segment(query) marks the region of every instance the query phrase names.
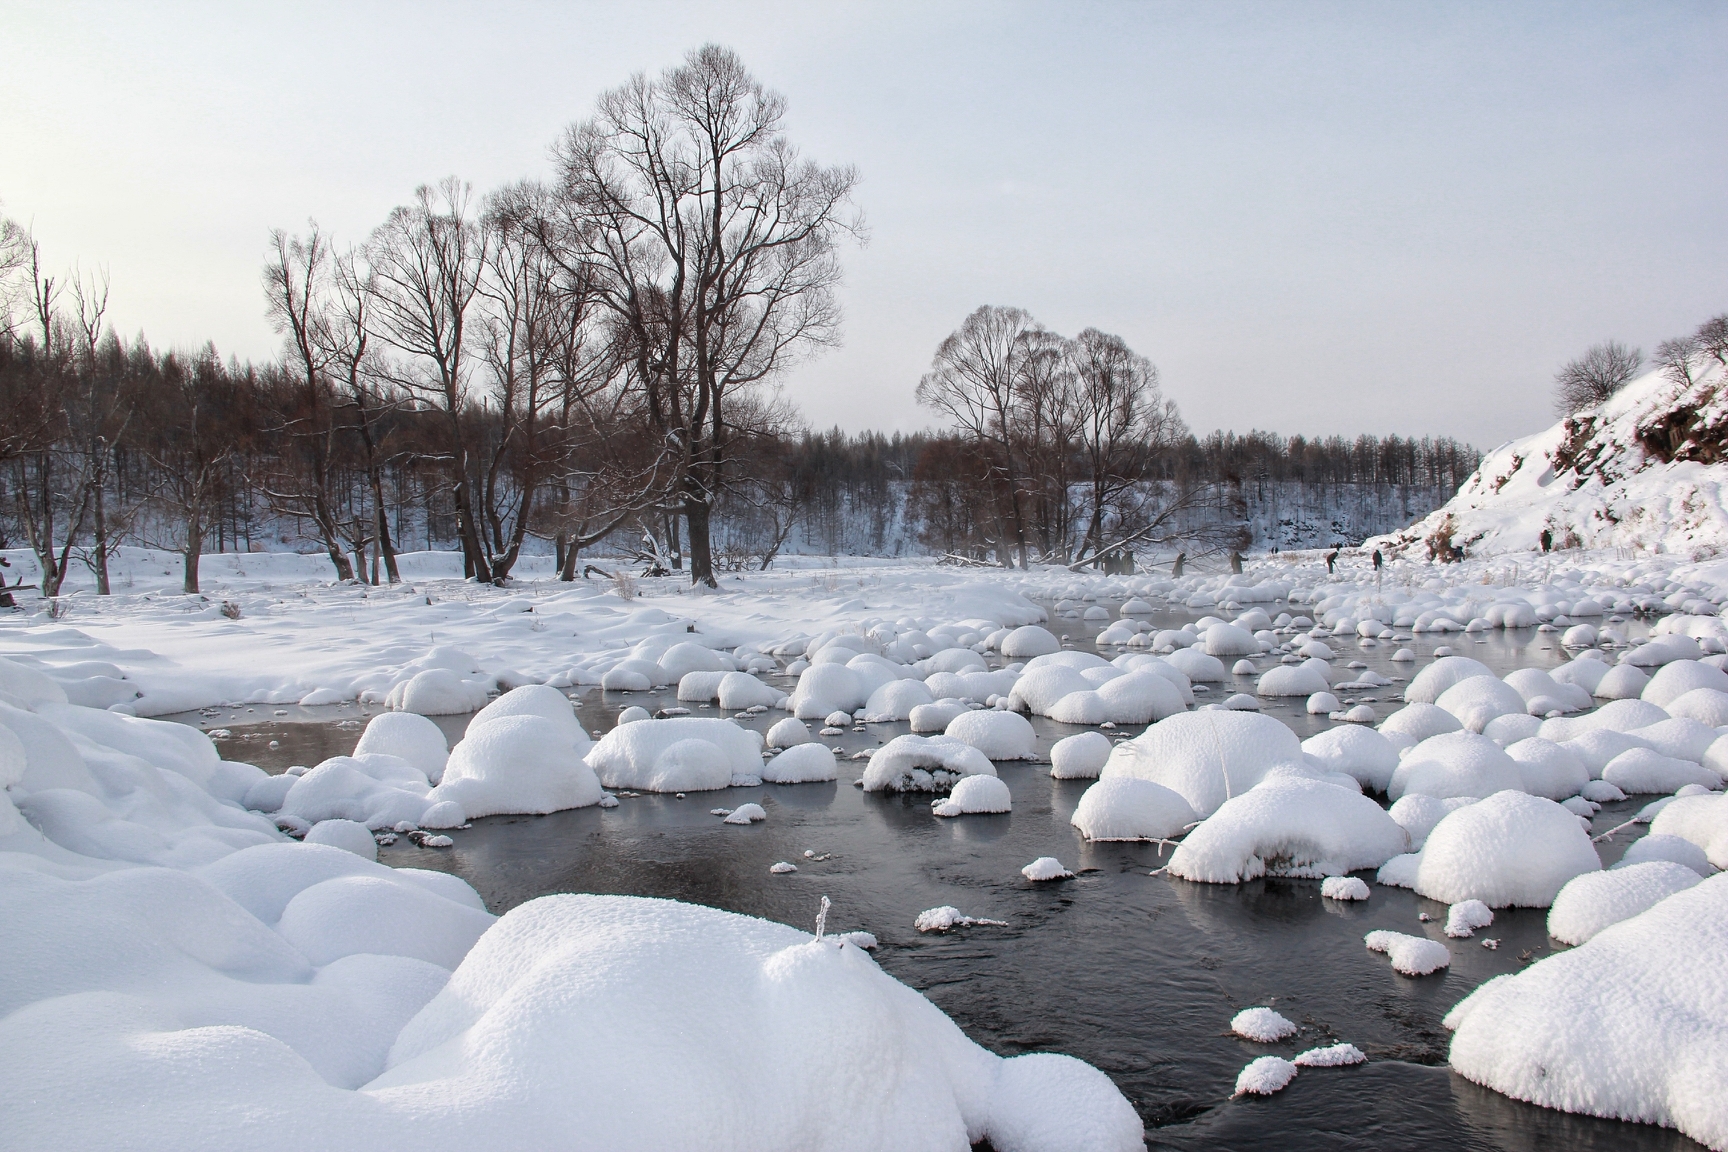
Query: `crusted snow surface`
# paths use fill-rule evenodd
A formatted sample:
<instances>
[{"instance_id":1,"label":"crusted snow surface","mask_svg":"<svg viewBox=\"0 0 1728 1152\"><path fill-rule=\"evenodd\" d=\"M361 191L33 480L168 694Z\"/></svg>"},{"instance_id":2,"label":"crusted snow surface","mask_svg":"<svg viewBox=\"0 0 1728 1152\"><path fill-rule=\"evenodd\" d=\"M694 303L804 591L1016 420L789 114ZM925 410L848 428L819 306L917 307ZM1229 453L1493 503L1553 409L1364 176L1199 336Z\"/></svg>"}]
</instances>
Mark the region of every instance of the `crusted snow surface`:
<instances>
[{"instance_id":1,"label":"crusted snow surface","mask_svg":"<svg viewBox=\"0 0 1728 1152\"><path fill-rule=\"evenodd\" d=\"M1515 1098L1570 1112L1671 1126L1711 1148L1728 1147L1728 1046L1728 974L1720 960L1728 951L1728 874L1720 874L1659 901L1646 910L1603 929L1579 947L1543 958L1522 971L1485 982L1451 1011L1444 1021L1455 1032L1448 1059L1458 1074Z\"/></svg>"}]
</instances>

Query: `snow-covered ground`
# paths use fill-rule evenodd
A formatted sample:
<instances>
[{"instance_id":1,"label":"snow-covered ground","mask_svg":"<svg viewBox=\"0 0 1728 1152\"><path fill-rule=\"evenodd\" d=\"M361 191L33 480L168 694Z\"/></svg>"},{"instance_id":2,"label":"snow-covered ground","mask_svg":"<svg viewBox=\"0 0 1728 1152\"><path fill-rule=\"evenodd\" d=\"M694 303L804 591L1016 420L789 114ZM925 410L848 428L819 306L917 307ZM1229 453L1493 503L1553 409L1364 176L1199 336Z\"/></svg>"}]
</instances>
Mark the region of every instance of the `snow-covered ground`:
<instances>
[{"instance_id":1,"label":"snow-covered ground","mask_svg":"<svg viewBox=\"0 0 1728 1152\"><path fill-rule=\"evenodd\" d=\"M1449 902L1464 936L1508 905L1555 907L1554 929L1586 942L1502 983L1529 985L1522 1015L1471 1005L1520 998L1487 985L1455 1012L1457 1070L1493 1088L1554 1108L1674 1125L1713 1147L1728 1147L1726 991L1718 964L1659 979L1646 970L1672 949L1720 948L1728 896L1715 870L1728 865L1728 627L1728 563L1579 552L1436 566L1398 558L1377 574L1357 555L1331 576L1316 555L1286 554L1229 574L1123 576L810 560L696 592L672 580L562 584L543 575L501 590L461 582L454 556L406 556L402 587L321 582L321 557L208 557L202 598L176 595L177 568L158 554L126 553L113 597L71 595L49 610L0 617L0 903L0 1101L20 1145L249 1146L363 1146L381 1129L452 1147L961 1147L985 1138L997 1149L1138 1147L1140 1121L1109 1079L1083 1063L1047 1053L1004 1060L977 1047L929 1003L883 973L854 941L667 901L585 896L542 897L495 919L461 880L376 864L375 839L442 836L474 816L616 803L606 788L680 792L834 778L835 762L810 731L877 719L911 723L863 767L865 789L936 793L935 817L966 821L1012 808L994 763L1031 755L1026 712L1075 727L1052 771L1099 780L1074 816L1082 836L1178 841L1168 873L1192 884L1357 873ZM277 777L228 760L194 727L143 719L233 702L314 707L357 701L375 716L355 753ZM1574 659L1501 677L1464 655L1410 663L1402 708L1388 716L1338 698L1385 686L1351 651L1501 628L1541 628ZM618 691L677 685L679 701L789 716L763 735L718 716L628 714L595 744L568 701L599 684ZM1650 849L1609 883L1585 827L1597 804L1649 793ZM1435 935L1369 940L1407 980L1445 968L1450 945ZM1260 705L1295 693L1336 725L1303 743ZM1090 652L1046 630L1051 614L1104 626ZM454 750L425 715L474 711ZM1178 607L1198 617L1184 628L1153 628L1153 611ZM1644 1052L1653 1033L1677 1038L1659 1062ZM1651 988L1629 1008L1616 990Z\"/></svg>"},{"instance_id":2,"label":"snow-covered ground","mask_svg":"<svg viewBox=\"0 0 1728 1152\"><path fill-rule=\"evenodd\" d=\"M1451 500L1410 527L1369 541L1364 547L1420 549L1438 534L1472 554L1495 555L1536 551L1545 530L1556 548L1618 549L1700 560L1728 553L1728 464L1723 461L1728 430L1728 367L1708 363L1689 386L1676 383L1660 370L1637 378L1606 402L1562 420L1544 431L1495 447Z\"/></svg>"}]
</instances>

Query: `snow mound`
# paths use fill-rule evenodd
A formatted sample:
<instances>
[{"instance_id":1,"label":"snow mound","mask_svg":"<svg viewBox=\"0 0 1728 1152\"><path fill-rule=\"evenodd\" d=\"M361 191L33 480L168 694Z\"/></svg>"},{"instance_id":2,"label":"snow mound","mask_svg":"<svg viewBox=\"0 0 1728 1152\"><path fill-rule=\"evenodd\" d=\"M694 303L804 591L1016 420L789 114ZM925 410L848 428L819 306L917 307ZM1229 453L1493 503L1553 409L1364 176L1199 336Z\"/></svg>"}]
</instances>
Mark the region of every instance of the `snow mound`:
<instances>
[{"instance_id":1,"label":"snow mound","mask_svg":"<svg viewBox=\"0 0 1728 1152\"><path fill-rule=\"evenodd\" d=\"M1297 1074L1299 1068L1291 1061L1275 1056L1262 1056L1247 1064L1238 1075L1234 1095L1273 1095L1287 1086Z\"/></svg>"},{"instance_id":2,"label":"snow mound","mask_svg":"<svg viewBox=\"0 0 1728 1152\"><path fill-rule=\"evenodd\" d=\"M1556 897L1547 919L1548 933L1564 944L1581 945L1606 928L1643 912L1658 902L1701 881L1699 874L1691 868L1665 860L1653 860L1617 867L1607 871L1583 874L1568 882Z\"/></svg>"},{"instance_id":3,"label":"snow mound","mask_svg":"<svg viewBox=\"0 0 1728 1152\"><path fill-rule=\"evenodd\" d=\"M1696 795L1676 799L1666 805L1655 817L1650 826L1650 835L1671 835L1686 840L1704 850L1710 864L1719 869L1728 868L1728 795Z\"/></svg>"},{"instance_id":4,"label":"snow mound","mask_svg":"<svg viewBox=\"0 0 1728 1152\"><path fill-rule=\"evenodd\" d=\"M673 717L639 722L615 728L595 744L587 759L605 787L660 792L682 792L711 790L728 787L735 777L759 778L762 770L761 735L723 718Z\"/></svg>"},{"instance_id":5,"label":"snow mound","mask_svg":"<svg viewBox=\"0 0 1728 1152\"><path fill-rule=\"evenodd\" d=\"M953 719L944 731L946 736L975 748L990 760L1032 759L1036 756L1036 735L1031 724L1025 717L1009 711L985 709L964 712Z\"/></svg>"},{"instance_id":6,"label":"snow mound","mask_svg":"<svg viewBox=\"0 0 1728 1152\"><path fill-rule=\"evenodd\" d=\"M377 844L371 832L364 824L345 819L328 819L314 824L304 838L304 843L326 845L343 850L370 861L376 861Z\"/></svg>"},{"instance_id":7,"label":"snow mound","mask_svg":"<svg viewBox=\"0 0 1728 1152\"><path fill-rule=\"evenodd\" d=\"M1443 693L1461 681L1474 677L1493 676L1492 670L1482 663L1468 657L1446 656L1437 660L1414 677L1404 692L1404 698L1407 703L1420 703L1435 704Z\"/></svg>"},{"instance_id":8,"label":"snow mound","mask_svg":"<svg viewBox=\"0 0 1728 1152\"><path fill-rule=\"evenodd\" d=\"M1181 795L1152 781L1125 776L1099 780L1087 789L1076 806L1071 822L1088 841L1111 841L1173 839L1197 819L1193 809Z\"/></svg>"},{"instance_id":9,"label":"snow mound","mask_svg":"<svg viewBox=\"0 0 1728 1152\"><path fill-rule=\"evenodd\" d=\"M766 747L785 750L814 740L806 724L795 717L786 717L770 727L766 735Z\"/></svg>"},{"instance_id":10,"label":"snow mound","mask_svg":"<svg viewBox=\"0 0 1728 1152\"><path fill-rule=\"evenodd\" d=\"M1096 779L1110 756L1112 745L1108 737L1098 732L1087 732L1063 738L1051 746L1051 776L1060 779Z\"/></svg>"},{"instance_id":11,"label":"snow mound","mask_svg":"<svg viewBox=\"0 0 1728 1152\"><path fill-rule=\"evenodd\" d=\"M1505 790L1521 790L1524 779L1517 762L1489 738L1470 732L1449 732L1427 738L1405 753L1388 784L1388 796L1395 801L1408 794L1423 794L1441 798L1469 796L1481 797Z\"/></svg>"},{"instance_id":12,"label":"snow mound","mask_svg":"<svg viewBox=\"0 0 1728 1152\"><path fill-rule=\"evenodd\" d=\"M993 814L1009 812L1012 806L1011 792L1004 782L992 775L968 775L955 782L949 796L933 802L932 811L936 816L951 817L969 814Z\"/></svg>"},{"instance_id":13,"label":"snow mound","mask_svg":"<svg viewBox=\"0 0 1728 1152\"><path fill-rule=\"evenodd\" d=\"M1578 795L1590 780L1590 771L1583 757L1569 747L1536 737L1532 737L1511 744L1506 749L1507 756L1517 763L1522 783L1522 790L1530 794L1557 801Z\"/></svg>"},{"instance_id":14,"label":"snow mound","mask_svg":"<svg viewBox=\"0 0 1728 1152\"><path fill-rule=\"evenodd\" d=\"M791 784L833 781L837 775L837 760L832 750L818 742L806 742L787 748L764 763L759 772L761 779L768 783Z\"/></svg>"},{"instance_id":15,"label":"snow mound","mask_svg":"<svg viewBox=\"0 0 1728 1152\"><path fill-rule=\"evenodd\" d=\"M1251 1007L1237 1013L1230 1022L1231 1031L1241 1037L1259 1043L1273 1043L1295 1034L1297 1026L1275 1010L1267 1007Z\"/></svg>"},{"instance_id":16,"label":"snow mound","mask_svg":"<svg viewBox=\"0 0 1728 1152\"><path fill-rule=\"evenodd\" d=\"M449 757L442 783L429 795L432 802L457 802L469 818L505 813L545 813L595 804L601 799L601 785L593 769L580 757L587 751L587 738L571 717L568 724L559 724L538 713L524 712L484 720L477 716ZM569 704L556 690L546 689L559 699L568 714ZM627 732L650 725L632 725L615 731Z\"/></svg>"},{"instance_id":17,"label":"snow mound","mask_svg":"<svg viewBox=\"0 0 1728 1152\"><path fill-rule=\"evenodd\" d=\"M1305 696L1328 692L1331 684L1319 669L1307 663L1292 665L1280 665L1272 667L1261 676L1256 685L1256 695L1275 698Z\"/></svg>"},{"instance_id":18,"label":"snow mound","mask_svg":"<svg viewBox=\"0 0 1728 1152\"><path fill-rule=\"evenodd\" d=\"M1060 641L1049 631L1036 625L1026 625L1015 629L1002 640L999 649L1003 657L1010 659L1026 659L1059 652L1061 648Z\"/></svg>"},{"instance_id":19,"label":"snow mound","mask_svg":"<svg viewBox=\"0 0 1728 1152\"><path fill-rule=\"evenodd\" d=\"M914 925L918 932L946 931L954 927L975 925L1006 926L1006 921L966 916L953 906L943 906L922 911L916 918Z\"/></svg>"},{"instance_id":20,"label":"snow mound","mask_svg":"<svg viewBox=\"0 0 1728 1152\"><path fill-rule=\"evenodd\" d=\"M963 777L974 775L996 776L996 772L988 757L975 748L947 736L923 737L909 734L894 738L871 755L862 778L863 787L868 791L941 791L950 788Z\"/></svg>"},{"instance_id":21,"label":"snow mound","mask_svg":"<svg viewBox=\"0 0 1728 1152\"><path fill-rule=\"evenodd\" d=\"M1341 1043L1334 1045L1309 1049L1295 1056L1291 1061L1299 1067L1340 1067L1364 1063L1367 1058L1362 1051L1350 1043Z\"/></svg>"},{"instance_id":22,"label":"snow mound","mask_svg":"<svg viewBox=\"0 0 1728 1152\"><path fill-rule=\"evenodd\" d=\"M1722 780L1715 772L1694 762L1664 755L1649 747L1633 747L1617 755L1607 764L1602 773L1603 780L1619 788L1628 795L1672 793L1688 785L1716 788L1721 786Z\"/></svg>"},{"instance_id":23,"label":"snow mound","mask_svg":"<svg viewBox=\"0 0 1728 1152\"><path fill-rule=\"evenodd\" d=\"M1420 794L1411 794L1403 797L1392 805L1387 814L1406 831L1412 851L1420 850L1431 831L1445 816L1459 808L1477 801L1475 797L1438 798Z\"/></svg>"},{"instance_id":24,"label":"snow mound","mask_svg":"<svg viewBox=\"0 0 1728 1152\"><path fill-rule=\"evenodd\" d=\"M1367 884L1359 878L1350 876L1329 876L1324 879L1321 889L1322 898L1343 901L1363 901L1370 898L1371 893Z\"/></svg>"},{"instance_id":25,"label":"snow mound","mask_svg":"<svg viewBox=\"0 0 1728 1152\"><path fill-rule=\"evenodd\" d=\"M485 683L466 680L448 669L432 668L420 672L392 688L385 700L386 707L425 716L462 714L476 711L485 705L488 692Z\"/></svg>"},{"instance_id":26,"label":"snow mound","mask_svg":"<svg viewBox=\"0 0 1728 1152\"><path fill-rule=\"evenodd\" d=\"M1459 938L1471 938L1475 930L1493 924L1494 914L1483 901L1473 899L1459 902L1449 906L1445 927L1445 933L1448 937Z\"/></svg>"},{"instance_id":27,"label":"snow mound","mask_svg":"<svg viewBox=\"0 0 1728 1152\"><path fill-rule=\"evenodd\" d=\"M1270 779L1225 802L1180 843L1170 858L1170 874L1199 882L1236 883L1267 875L1319 878L1379 866L1408 848L1406 833L1377 803L1359 793L1319 780L1287 777Z\"/></svg>"},{"instance_id":28,"label":"snow mound","mask_svg":"<svg viewBox=\"0 0 1728 1152\"><path fill-rule=\"evenodd\" d=\"M354 750L356 756L375 754L394 756L407 762L420 770L434 785L441 780L448 757L448 745L442 730L427 717L411 712L384 712L371 717Z\"/></svg>"},{"instance_id":29,"label":"snow mound","mask_svg":"<svg viewBox=\"0 0 1728 1152\"><path fill-rule=\"evenodd\" d=\"M1210 710L1172 716L1151 726L1137 738L1116 746L1102 771L1101 780L1128 775L1161 784L1182 795L1200 818L1211 815L1230 797L1244 793L1260 781L1274 764L1301 762L1301 746L1290 729L1276 719L1252 713Z\"/></svg>"},{"instance_id":30,"label":"snow mound","mask_svg":"<svg viewBox=\"0 0 1728 1152\"><path fill-rule=\"evenodd\" d=\"M1329 729L1302 742L1301 749L1306 756L1327 770L1353 776L1364 790L1382 793L1386 791L1399 762L1397 750L1382 733L1368 728L1350 726Z\"/></svg>"},{"instance_id":31,"label":"snow mound","mask_svg":"<svg viewBox=\"0 0 1728 1152\"><path fill-rule=\"evenodd\" d=\"M1600 859L1577 817L1555 802L1507 790L1455 810L1434 826L1417 858L1413 887L1418 894L1450 904L1476 899L1492 907L1548 907L1565 883L1577 875L1601 869Z\"/></svg>"},{"instance_id":32,"label":"snow mound","mask_svg":"<svg viewBox=\"0 0 1728 1152\"><path fill-rule=\"evenodd\" d=\"M1679 836L1667 834L1651 833L1636 840L1627 847L1615 869L1651 861L1668 861L1684 866L1702 877L1712 874L1715 870L1703 848Z\"/></svg>"},{"instance_id":33,"label":"snow mound","mask_svg":"<svg viewBox=\"0 0 1728 1152\"><path fill-rule=\"evenodd\" d=\"M1074 873L1064 867L1056 857L1039 857L1021 869L1022 877L1031 882L1044 882L1072 878Z\"/></svg>"},{"instance_id":34,"label":"snow mound","mask_svg":"<svg viewBox=\"0 0 1728 1152\"><path fill-rule=\"evenodd\" d=\"M1449 967L1451 954L1444 944L1425 938L1384 930L1368 932L1364 939L1368 950L1388 955L1394 970L1406 976L1425 976Z\"/></svg>"},{"instance_id":35,"label":"snow mound","mask_svg":"<svg viewBox=\"0 0 1728 1152\"><path fill-rule=\"evenodd\" d=\"M1449 1058L1452 1068L1464 1077L1516 1099L1566 1111L1673 1127L1710 1148L1728 1147L1728 1097L1719 1090L1728 1079L1728 1016L1722 1010L1728 986L1720 958L1728 952L1728 875L1718 875L1658 902L1644 912L1603 929L1579 947L1544 958L1521 971L1486 982L1455 1007L1444 1020L1454 1032Z\"/></svg>"}]
</instances>

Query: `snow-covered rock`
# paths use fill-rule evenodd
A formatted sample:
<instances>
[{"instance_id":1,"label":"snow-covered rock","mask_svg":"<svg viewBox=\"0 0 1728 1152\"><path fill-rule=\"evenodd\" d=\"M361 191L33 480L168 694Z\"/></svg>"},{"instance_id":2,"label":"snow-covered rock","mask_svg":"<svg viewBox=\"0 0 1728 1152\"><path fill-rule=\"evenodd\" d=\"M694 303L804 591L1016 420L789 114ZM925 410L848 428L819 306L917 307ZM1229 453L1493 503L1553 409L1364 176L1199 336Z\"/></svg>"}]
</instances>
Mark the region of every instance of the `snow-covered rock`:
<instances>
[{"instance_id":1,"label":"snow-covered rock","mask_svg":"<svg viewBox=\"0 0 1728 1152\"><path fill-rule=\"evenodd\" d=\"M1259 782L1274 764L1301 763L1301 746L1289 728L1272 718L1250 713L1212 710L1175 715L1150 726L1141 736L1116 746L1101 773L1102 780L1127 775L1160 783L1183 796L1200 818L1212 814L1230 797L1245 792Z\"/></svg>"},{"instance_id":2,"label":"snow-covered rock","mask_svg":"<svg viewBox=\"0 0 1728 1152\"><path fill-rule=\"evenodd\" d=\"M1555 802L1508 790L1458 808L1438 821L1411 865L1401 865L1405 857L1392 860L1380 872L1381 883L1395 883L1408 878L1416 893L1451 904L1476 899L1491 907L1548 907L1562 887L1575 876L1601 869L1600 861L1578 818Z\"/></svg>"},{"instance_id":3,"label":"snow-covered rock","mask_svg":"<svg viewBox=\"0 0 1728 1152\"><path fill-rule=\"evenodd\" d=\"M1097 841L1173 839L1197 819L1192 807L1181 795L1162 785L1136 777L1123 776L1098 780L1082 794L1070 822L1086 839Z\"/></svg>"},{"instance_id":4,"label":"snow-covered rock","mask_svg":"<svg viewBox=\"0 0 1728 1152\"><path fill-rule=\"evenodd\" d=\"M1269 779L1224 803L1181 842L1170 858L1169 873L1189 880L1217 883L1236 883L1267 875L1320 878L1378 866L1407 849L1408 840L1403 830L1373 799L1322 781L1297 778Z\"/></svg>"}]
</instances>

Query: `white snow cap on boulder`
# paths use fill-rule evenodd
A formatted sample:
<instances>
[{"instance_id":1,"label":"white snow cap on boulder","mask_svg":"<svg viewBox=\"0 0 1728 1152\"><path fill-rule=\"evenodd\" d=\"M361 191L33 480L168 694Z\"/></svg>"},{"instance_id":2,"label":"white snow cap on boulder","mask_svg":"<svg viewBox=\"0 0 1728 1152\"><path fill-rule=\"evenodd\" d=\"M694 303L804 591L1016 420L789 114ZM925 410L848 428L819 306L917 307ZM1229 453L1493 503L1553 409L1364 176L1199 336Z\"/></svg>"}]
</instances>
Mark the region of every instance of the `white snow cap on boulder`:
<instances>
[{"instance_id":1,"label":"white snow cap on boulder","mask_svg":"<svg viewBox=\"0 0 1728 1152\"><path fill-rule=\"evenodd\" d=\"M1404 754L1388 785L1388 796L1395 801L1407 794L1421 793L1441 798L1466 796L1483 797L1508 789L1519 790L1524 784L1518 763L1488 737L1468 732L1451 732L1427 738Z\"/></svg>"},{"instance_id":2,"label":"white snow cap on boulder","mask_svg":"<svg viewBox=\"0 0 1728 1152\"><path fill-rule=\"evenodd\" d=\"M976 774L996 776L995 768L984 754L974 747L948 736L923 737L909 734L896 737L871 755L862 778L865 791L939 791L950 788L963 777Z\"/></svg>"},{"instance_id":3,"label":"white snow cap on boulder","mask_svg":"<svg viewBox=\"0 0 1728 1152\"><path fill-rule=\"evenodd\" d=\"M1653 860L1598 872L1585 873L1570 880L1556 897L1547 917L1548 934L1565 944L1581 945L1607 927L1637 915L1669 896L1698 884L1701 878L1697 872L1683 865L1663 860Z\"/></svg>"},{"instance_id":4,"label":"white snow cap on boulder","mask_svg":"<svg viewBox=\"0 0 1728 1152\"><path fill-rule=\"evenodd\" d=\"M1482 663L1467 657L1447 656L1437 660L1415 676L1404 692L1406 703L1423 703L1434 704L1445 691L1461 681L1474 676L1493 676L1492 670Z\"/></svg>"},{"instance_id":5,"label":"white snow cap on boulder","mask_svg":"<svg viewBox=\"0 0 1728 1152\"><path fill-rule=\"evenodd\" d=\"M448 745L442 730L432 721L421 715L410 712L383 712L371 717L354 750L355 755L379 754L394 756L406 761L425 774L430 782L436 784L441 780L448 757Z\"/></svg>"},{"instance_id":6,"label":"white snow cap on boulder","mask_svg":"<svg viewBox=\"0 0 1728 1152\"><path fill-rule=\"evenodd\" d=\"M394 686L386 696L385 705L394 710L407 711L425 716L461 714L476 711L485 705L488 693L486 684L464 679L448 669L431 667Z\"/></svg>"},{"instance_id":7,"label":"white snow cap on boulder","mask_svg":"<svg viewBox=\"0 0 1728 1152\"><path fill-rule=\"evenodd\" d=\"M966 711L956 716L946 727L944 735L976 748L992 761L1036 758L1036 734L1030 722L1025 717L1010 711L985 709Z\"/></svg>"},{"instance_id":8,"label":"white snow cap on boulder","mask_svg":"<svg viewBox=\"0 0 1728 1152\"><path fill-rule=\"evenodd\" d=\"M1135 739L1115 746L1101 774L1101 779L1130 776L1157 782L1184 796L1199 818L1211 815L1231 796L1243 793L1259 782L1273 765L1301 763L1302 748L1291 730L1276 719L1249 712L1209 710L1172 716L1153 725Z\"/></svg>"},{"instance_id":9,"label":"white snow cap on boulder","mask_svg":"<svg viewBox=\"0 0 1728 1152\"><path fill-rule=\"evenodd\" d=\"M1112 748L1111 740L1100 732L1085 732L1059 740L1051 746L1051 776L1060 779L1096 779L1109 758Z\"/></svg>"},{"instance_id":10,"label":"white snow cap on boulder","mask_svg":"<svg viewBox=\"0 0 1728 1152\"><path fill-rule=\"evenodd\" d=\"M1009 659L1025 659L1055 653L1061 650L1061 643L1054 634L1037 625L1025 625L1015 629L1002 640L1000 650L1002 656Z\"/></svg>"},{"instance_id":11,"label":"white snow cap on boulder","mask_svg":"<svg viewBox=\"0 0 1728 1152\"><path fill-rule=\"evenodd\" d=\"M1507 906L1548 907L1571 878L1601 869L1600 859L1577 817L1557 803L1514 791L1502 791L1449 813L1433 829L1409 868L1406 857L1396 858L1381 870L1381 882L1413 887L1418 894L1450 904L1477 898L1493 909Z\"/></svg>"},{"instance_id":12,"label":"white snow cap on boulder","mask_svg":"<svg viewBox=\"0 0 1728 1152\"><path fill-rule=\"evenodd\" d=\"M1011 793L1007 785L995 776L977 774L964 777L955 783L949 796L933 802L932 811L937 816L950 817L968 814L992 814L1009 812L1012 807Z\"/></svg>"},{"instance_id":13,"label":"white snow cap on boulder","mask_svg":"<svg viewBox=\"0 0 1728 1152\"><path fill-rule=\"evenodd\" d=\"M1320 878L1366 868L1377 868L1409 846L1404 830L1375 802L1359 793L1323 781L1290 777L1270 778L1224 803L1179 844L1170 858L1170 874L1198 882L1237 883L1267 875Z\"/></svg>"},{"instance_id":14,"label":"white snow cap on boulder","mask_svg":"<svg viewBox=\"0 0 1728 1152\"><path fill-rule=\"evenodd\" d=\"M589 744L572 716L566 726L535 712L518 712L471 723L463 739L450 754L441 784L430 793L432 802L455 801L469 818L508 813L546 813L596 804L603 793L594 771L582 758ZM557 697L569 713L568 702L553 689L545 689Z\"/></svg>"},{"instance_id":15,"label":"white snow cap on boulder","mask_svg":"<svg viewBox=\"0 0 1728 1152\"><path fill-rule=\"evenodd\" d=\"M672 717L619 726L605 735L589 753L588 760L606 787L660 792L703 791L728 787L735 777L759 777L762 770L761 735L724 718Z\"/></svg>"},{"instance_id":16,"label":"white snow cap on boulder","mask_svg":"<svg viewBox=\"0 0 1728 1152\"><path fill-rule=\"evenodd\" d=\"M821 743L812 741L791 746L767 761L761 769L760 775L763 782L787 784L824 782L834 780L837 774L837 762L833 751Z\"/></svg>"},{"instance_id":17,"label":"white snow cap on boulder","mask_svg":"<svg viewBox=\"0 0 1728 1152\"><path fill-rule=\"evenodd\" d=\"M1645 911L1601 930L1578 948L1552 955L1515 973L1488 980L1456 1006L1443 1021L1454 1033L1448 1061L1465 1078L1517 1099L1576 1113L1669 1126L1712 1148L1728 1147L1728 1096L1717 1089L1728 1080L1728 1015L1721 1010L1724 995L1721 957L1728 954L1728 875L1719 875L1661 900Z\"/></svg>"},{"instance_id":18,"label":"white snow cap on boulder","mask_svg":"<svg viewBox=\"0 0 1728 1152\"><path fill-rule=\"evenodd\" d=\"M1123 776L1095 782L1083 793L1070 822L1089 841L1121 841L1171 839L1179 835L1197 819L1193 809L1181 795L1160 784L1130 776Z\"/></svg>"},{"instance_id":19,"label":"white snow cap on boulder","mask_svg":"<svg viewBox=\"0 0 1728 1152\"><path fill-rule=\"evenodd\" d=\"M1306 756L1329 771L1347 774L1355 778L1364 790L1381 793L1386 791L1399 761L1397 748L1380 732L1360 726L1342 726L1326 730L1302 742L1301 747Z\"/></svg>"}]
</instances>

